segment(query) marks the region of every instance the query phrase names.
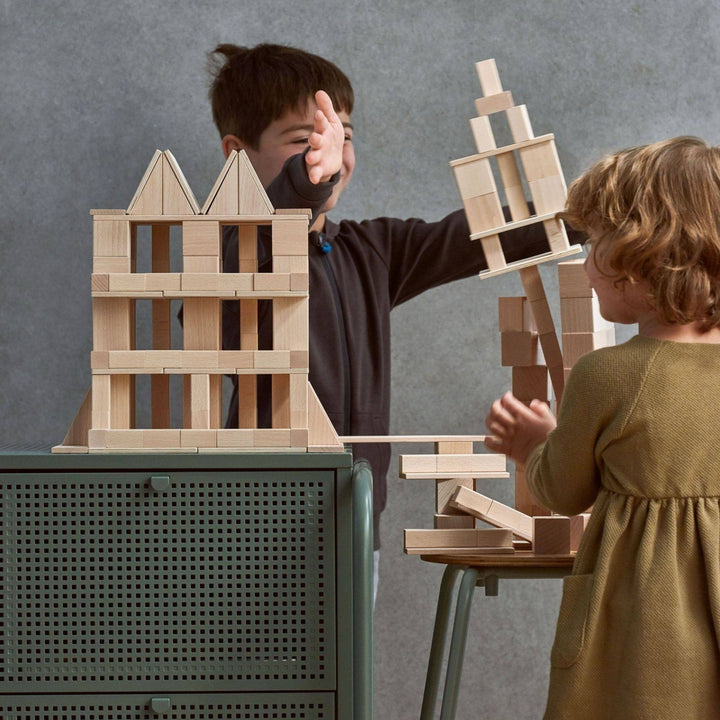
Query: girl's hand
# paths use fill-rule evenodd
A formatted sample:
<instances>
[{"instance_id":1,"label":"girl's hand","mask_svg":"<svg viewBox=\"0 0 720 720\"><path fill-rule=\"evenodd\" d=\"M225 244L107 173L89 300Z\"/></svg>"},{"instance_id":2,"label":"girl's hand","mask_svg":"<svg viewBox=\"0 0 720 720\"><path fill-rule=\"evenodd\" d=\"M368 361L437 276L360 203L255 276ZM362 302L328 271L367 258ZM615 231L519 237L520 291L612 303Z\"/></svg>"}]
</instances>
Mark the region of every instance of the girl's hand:
<instances>
[{"instance_id":1,"label":"girl's hand","mask_svg":"<svg viewBox=\"0 0 720 720\"><path fill-rule=\"evenodd\" d=\"M311 148L305 157L309 180L314 184L327 181L340 170L342 163L343 148L345 140L345 130L342 123L334 109L329 95L323 91L318 91L315 96L318 107L314 120L314 130L311 134L308 141Z\"/></svg>"},{"instance_id":2,"label":"girl's hand","mask_svg":"<svg viewBox=\"0 0 720 720\"><path fill-rule=\"evenodd\" d=\"M539 400L533 400L529 407L515 398L509 391L500 399L493 403L485 421L486 425L492 436L486 438L485 445L489 450L505 454L519 464L524 464L531 451L538 445L546 440L547 436L556 426L556 420L547 404Z\"/></svg>"}]
</instances>

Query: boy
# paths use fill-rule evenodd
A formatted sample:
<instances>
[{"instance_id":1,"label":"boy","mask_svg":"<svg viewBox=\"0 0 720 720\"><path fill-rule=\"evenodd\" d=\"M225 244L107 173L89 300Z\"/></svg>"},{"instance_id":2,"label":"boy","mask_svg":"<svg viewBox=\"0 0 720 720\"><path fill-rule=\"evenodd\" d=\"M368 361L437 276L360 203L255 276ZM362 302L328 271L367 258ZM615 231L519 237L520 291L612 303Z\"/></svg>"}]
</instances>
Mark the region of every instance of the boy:
<instances>
[{"instance_id":1,"label":"boy","mask_svg":"<svg viewBox=\"0 0 720 720\"><path fill-rule=\"evenodd\" d=\"M312 213L309 243L310 301L310 381L339 435L387 435L389 430L390 386L390 309L428 289L476 274L487 267L479 244L469 241L469 229L462 209L437 222L383 218L361 222L343 221L337 224L325 218L347 186L355 164L350 117L354 101L352 85L334 64L300 49L264 44L251 48L220 44L212 54L220 60L209 94L225 157L233 150L245 149L275 208L310 208ZM391 452L389 444L360 445L357 451L371 463L374 481L374 548L379 548L379 517L386 504L386 476ZM530 226L503 235L505 254L509 261L548 250L542 226ZM239 348L239 317L236 303L228 306L223 319L223 339L226 350ZM224 239L224 268L237 268L237 238L229 233ZM259 309L260 347L269 342L271 331L269 307ZM259 236L258 264L269 261L268 237ZM237 427L237 387L233 396L227 427ZM269 393L257 383L260 398ZM269 425L269 408L265 408L265 422Z\"/></svg>"}]
</instances>

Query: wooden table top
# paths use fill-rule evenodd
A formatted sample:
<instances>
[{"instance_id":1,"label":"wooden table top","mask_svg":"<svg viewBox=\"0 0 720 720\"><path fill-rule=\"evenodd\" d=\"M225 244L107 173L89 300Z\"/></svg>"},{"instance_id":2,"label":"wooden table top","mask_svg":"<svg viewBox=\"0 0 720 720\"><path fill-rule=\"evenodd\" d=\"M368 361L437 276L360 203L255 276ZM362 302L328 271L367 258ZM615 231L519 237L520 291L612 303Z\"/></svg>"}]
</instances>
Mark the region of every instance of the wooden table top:
<instances>
[{"instance_id":1,"label":"wooden table top","mask_svg":"<svg viewBox=\"0 0 720 720\"><path fill-rule=\"evenodd\" d=\"M518 551L513 554L459 555L420 555L421 559L425 561L449 565L461 565L482 568L571 568L575 558L575 553L568 555L537 555L528 551Z\"/></svg>"}]
</instances>

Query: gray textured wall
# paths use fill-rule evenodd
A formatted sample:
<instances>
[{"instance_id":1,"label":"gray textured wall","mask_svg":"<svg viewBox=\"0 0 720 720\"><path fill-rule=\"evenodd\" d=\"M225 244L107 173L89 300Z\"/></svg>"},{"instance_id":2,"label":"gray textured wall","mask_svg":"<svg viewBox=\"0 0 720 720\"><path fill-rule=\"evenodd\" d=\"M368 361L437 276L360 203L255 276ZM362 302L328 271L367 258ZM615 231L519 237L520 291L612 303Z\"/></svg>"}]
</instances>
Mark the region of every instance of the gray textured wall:
<instances>
[{"instance_id":1,"label":"gray textured wall","mask_svg":"<svg viewBox=\"0 0 720 720\"><path fill-rule=\"evenodd\" d=\"M474 152L468 121L479 93L473 62L495 56L506 88L529 108L536 134L554 131L568 180L602 152L680 134L697 134L719 143L717 78L720 8L716 0L669 2L498 0L299 2L173 1L5 0L0 4L2 88L0 116L3 189L0 238L0 422L3 442L60 442L89 383L91 232L89 209L126 207L155 148L172 149L201 204L224 163L205 97L204 53L222 40L245 44L269 41L299 45L338 62L354 81L358 100L354 117L358 165L351 188L335 214L358 219L385 214L436 219L460 204L448 161ZM393 315L394 373L393 431L399 433L480 433L487 406L510 383L507 369L500 368L495 309L497 295L522 293L515 275L484 282L473 279L435 290L397 310ZM440 568L401 555L402 528L426 526L432 520L433 487L391 479L376 620L376 713L379 718L418 717ZM473 615L458 717L538 717L545 693L548 659L559 595L558 581L508 583L495 600L479 596ZM510 502L509 485L499 482L487 491ZM542 268L550 295L554 289L552 269Z\"/></svg>"}]
</instances>

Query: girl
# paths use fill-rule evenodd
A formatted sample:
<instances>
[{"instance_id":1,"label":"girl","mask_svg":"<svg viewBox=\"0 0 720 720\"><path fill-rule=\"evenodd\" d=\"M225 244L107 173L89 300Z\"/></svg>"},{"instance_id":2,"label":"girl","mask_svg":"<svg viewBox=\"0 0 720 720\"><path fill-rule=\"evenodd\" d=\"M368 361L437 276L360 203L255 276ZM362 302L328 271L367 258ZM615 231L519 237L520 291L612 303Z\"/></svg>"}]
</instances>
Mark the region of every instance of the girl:
<instances>
[{"instance_id":1,"label":"girl","mask_svg":"<svg viewBox=\"0 0 720 720\"><path fill-rule=\"evenodd\" d=\"M638 334L624 344L585 355L571 371L556 422L547 405L535 400L528 408L509 393L493 404L485 423L493 436L485 444L526 466L528 482L537 499L555 511L571 516L595 505L570 577L566 578L553 649L546 718L696 720L720 717L720 442L720 150L696 138L682 137L619 152L600 161L570 186L564 219L589 235L590 250L585 266L604 318L617 323L638 323Z\"/></svg>"}]
</instances>

